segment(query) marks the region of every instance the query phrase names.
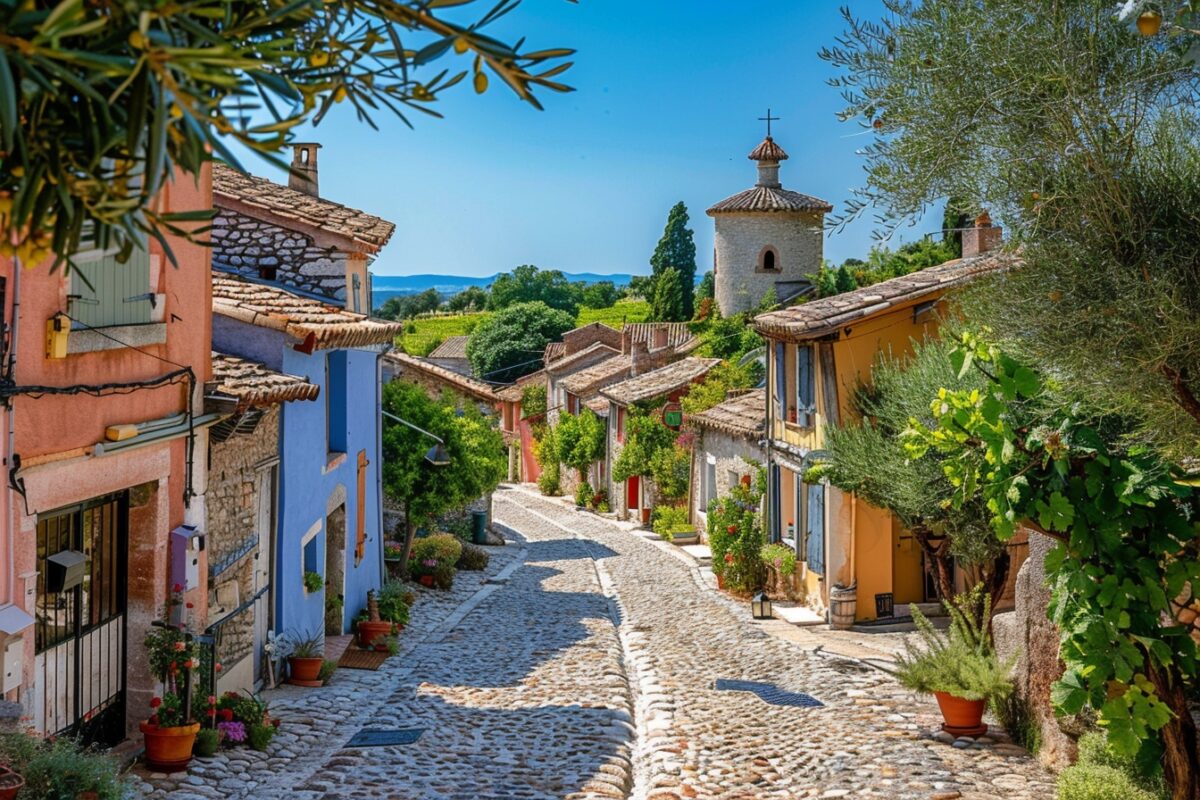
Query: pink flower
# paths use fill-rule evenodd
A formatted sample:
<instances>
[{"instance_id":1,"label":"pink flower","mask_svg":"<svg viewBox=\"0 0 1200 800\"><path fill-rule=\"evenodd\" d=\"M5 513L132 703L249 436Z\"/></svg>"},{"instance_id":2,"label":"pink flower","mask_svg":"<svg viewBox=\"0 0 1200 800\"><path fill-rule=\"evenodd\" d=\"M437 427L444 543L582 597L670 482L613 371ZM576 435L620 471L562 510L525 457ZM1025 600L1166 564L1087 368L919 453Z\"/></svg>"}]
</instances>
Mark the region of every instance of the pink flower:
<instances>
[{"instance_id":1,"label":"pink flower","mask_svg":"<svg viewBox=\"0 0 1200 800\"><path fill-rule=\"evenodd\" d=\"M174 650L177 652L182 652L186 650L187 646L184 641L178 641L174 643Z\"/></svg>"},{"instance_id":2,"label":"pink flower","mask_svg":"<svg viewBox=\"0 0 1200 800\"><path fill-rule=\"evenodd\" d=\"M215 695L212 695L208 696L208 704L211 706L215 705L217 701L217 699Z\"/></svg>"}]
</instances>

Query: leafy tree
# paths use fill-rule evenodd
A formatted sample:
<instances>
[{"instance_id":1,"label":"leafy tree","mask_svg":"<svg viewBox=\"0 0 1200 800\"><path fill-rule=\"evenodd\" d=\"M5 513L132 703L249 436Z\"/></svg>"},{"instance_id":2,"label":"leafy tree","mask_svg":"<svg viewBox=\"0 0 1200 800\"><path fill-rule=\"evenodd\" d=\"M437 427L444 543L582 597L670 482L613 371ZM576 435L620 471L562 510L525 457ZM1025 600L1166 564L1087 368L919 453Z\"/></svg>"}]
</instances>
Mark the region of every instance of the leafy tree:
<instances>
[{"instance_id":1,"label":"leafy tree","mask_svg":"<svg viewBox=\"0 0 1200 800\"><path fill-rule=\"evenodd\" d=\"M549 342L556 341L575 325L574 316L566 312L551 308L542 302L528 302L506 307L482 321L471 334L467 346L467 357L475 375L482 379L499 382L511 381L537 369L540 356Z\"/></svg>"},{"instance_id":2,"label":"leafy tree","mask_svg":"<svg viewBox=\"0 0 1200 800\"><path fill-rule=\"evenodd\" d=\"M451 311L483 311L488 305L488 291L478 286L470 286L450 297L447 303L447 308Z\"/></svg>"},{"instance_id":3,"label":"leafy tree","mask_svg":"<svg viewBox=\"0 0 1200 800\"><path fill-rule=\"evenodd\" d=\"M438 310L441 304L441 296L433 287L416 294L402 295L389 297L376 313L380 316L387 319L400 320L411 318L424 313L430 313Z\"/></svg>"},{"instance_id":4,"label":"leafy tree","mask_svg":"<svg viewBox=\"0 0 1200 800\"><path fill-rule=\"evenodd\" d=\"M964 334L951 359L958 375L976 370L984 380L983 388L942 389L932 401L933 423L916 422L905 435L909 454L918 460L935 453L955 490L950 502L959 508L982 500L990 512L992 527L1003 541L1023 525L1059 541L1045 561L1052 592L1049 614L1061 632L1060 655L1067 669L1053 688L1052 698L1058 710L1071 715L1091 706L1117 755L1136 756L1143 765L1161 762L1173 799L1200 797L1200 748L1186 693L1200 673L1195 643L1184 626L1162 622L1173 617L1170 601L1190 586L1194 596L1200 583L1200 494L1152 451L1123 443L1123 419L1091 415L1083 405L1064 402L1040 374L977 335Z\"/></svg>"},{"instance_id":5,"label":"leafy tree","mask_svg":"<svg viewBox=\"0 0 1200 800\"><path fill-rule=\"evenodd\" d=\"M659 496L669 503L676 504L686 499L690 486L691 455L690 438L686 441L688 446L684 446L678 441L686 436L680 436L668 446L662 447L655 452L650 467L650 475Z\"/></svg>"},{"instance_id":6,"label":"leafy tree","mask_svg":"<svg viewBox=\"0 0 1200 800\"><path fill-rule=\"evenodd\" d=\"M914 536L934 569L941 598L948 601L955 596L951 567L955 561L966 571L968 586L983 582L994 606L1004 589L1009 563L1007 552L991 528L990 515L980 498L956 505L950 502L956 489L942 470L941 458L933 452L912 459L901 438L914 421L933 422L929 403L941 389L968 390L983 386L983 376L972 372L959 378L949 359L953 344L937 340L914 343L914 353L906 360L883 352L872 369L870 387L861 387L853 396L855 419L827 429L822 473L833 485L891 513Z\"/></svg>"},{"instance_id":7,"label":"leafy tree","mask_svg":"<svg viewBox=\"0 0 1200 800\"><path fill-rule=\"evenodd\" d=\"M401 563L407 565L415 529L419 523L461 507L494 490L507 473L507 453L500 433L492 420L483 416L471 402L457 407L450 398L432 398L418 385L402 381L392 381L383 386L383 409L441 438L451 461L450 466L434 467L424 459L433 441L407 426L384 418L382 438L384 463L382 472L384 491L404 510L406 526Z\"/></svg>"},{"instance_id":8,"label":"leafy tree","mask_svg":"<svg viewBox=\"0 0 1200 800\"><path fill-rule=\"evenodd\" d=\"M662 424L661 420L635 407L630 407L626 417L626 430L625 443L612 467L613 480L620 482L636 475L649 477L652 473L652 466L657 453L661 450L672 446L676 437L676 433Z\"/></svg>"},{"instance_id":9,"label":"leafy tree","mask_svg":"<svg viewBox=\"0 0 1200 800\"><path fill-rule=\"evenodd\" d=\"M845 265L839 267L834 276L834 288L838 294L850 291L858 288L858 284L854 276L849 271Z\"/></svg>"},{"instance_id":10,"label":"leafy tree","mask_svg":"<svg viewBox=\"0 0 1200 800\"><path fill-rule=\"evenodd\" d=\"M650 304L650 318L654 321L676 322L688 319L691 315L686 315L684 301L685 292L679 271L674 268L666 268L655 280L653 286L653 294Z\"/></svg>"},{"instance_id":11,"label":"leafy tree","mask_svg":"<svg viewBox=\"0 0 1200 800\"><path fill-rule=\"evenodd\" d=\"M545 413L547 409L547 389L542 383L534 383L527 386L522 390L521 405L522 418L527 418Z\"/></svg>"},{"instance_id":12,"label":"leafy tree","mask_svg":"<svg viewBox=\"0 0 1200 800\"><path fill-rule=\"evenodd\" d=\"M730 391L746 389L750 388L754 383L750 370L733 362L725 361L714 367L706 376L703 382L692 385L687 393L680 401L684 415L690 416L711 408L725 401Z\"/></svg>"},{"instance_id":13,"label":"leafy tree","mask_svg":"<svg viewBox=\"0 0 1200 800\"><path fill-rule=\"evenodd\" d=\"M702 336L703 342L700 350L706 357L719 358L735 362L751 351L763 347L764 339L754 331L750 324L751 314L742 313L723 318L714 308L714 313Z\"/></svg>"},{"instance_id":14,"label":"leafy tree","mask_svg":"<svg viewBox=\"0 0 1200 800\"><path fill-rule=\"evenodd\" d=\"M713 270L707 270L703 275L695 291L695 297L697 304L703 299L715 299L715 276Z\"/></svg>"},{"instance_id":15,"label":"leafy tree","mask_svg":"<svg viewBox=\"0 0 1200 800\"><path fill-rule=\"evenodd\" d=\"M696 263L696 251L692 230L688 227L689 217L685 204L681 201L674 205L670 210L663 235L660 239L650 260L652 275L656 283L661 281L668 270L673 269L678 272L682 301L679 317L655 317L656 320L670 320L674 321L691 319L694 313L693 291L695 283Z\"/></svg>"},{"instance_id":16,"label":"leafy tree","mask_svg":"<svg viewBox=\"0 0 1200 800\"><path fill-rule=\"evenodd\" d=\"M1200 87L1191 53L1197 39L1185 26L1169 26L1177 36L1144 36L1106 0L1013 0L981 10L976 4L937 0L916 4L887 0L888 20L877 24L852 19L841 44L822 53L843 74L838 81L848 101L842 117L871 126L876 140L865 148L867 181L850 208L851 215L872 206L896 225L921 213L929 204L946 197L970 200L956 209L973 215L986 206L1021 247L1022 268L980 286L965 311L995 329L1013 355L1051 370L1069 389L1108 410L1141 421L1136 433L1176 457L1194 455L1200 434L1200 336L1200 275L1194 255L1200 245L1200 141L1196 107Z\"/></svg>"},{"instance_id":17,"label":"leafy tree","mask_svg":"<svg viewBox=\"0 0 1200 800\"><path fill-rule=\"evenodd\" d=\"M579 414L561 414L555 431L557 454L559 462L577 470L582 478L590 466L604 456L606 449L606 427L597 415L589 409L584 408Z\"/></svg>"},{"instance_id":18,"label":"leafy tree","mask_svg":"<svg viewBox=\"0 0 1200 800\"><path fill-rule=\"evenodd\" d=\"M620 296L618 289L612 281L600 281L585 286L582 290L581 303L584 307L596 309L609 308L615 305Z\"/></svg>"},{"instance_id":19,"label":"leafy tree","mask_svg":"<svg viewBox=\"0 0 1200 800\"><path fill-rule=\"evenodd\" d=\"M630 282L626 290L626 296L633 298L641 298L652 301L654 289L654 276L647 276L635 275L630 277Z\"/></svg>"},{"instance_id":20,"label":"leafy tree","mask_svg":"<svg viewBox=\"0 0 1200 800\"><path fill-rule=\"evenodd\" d=\"M488 308L492 310L501 310L520 303L541 302L551 308L566 311L574 318L578 315L579 305L578 289L570 283L560 270L542 270L532 265L521 265L509 273L498 276L492 285Z\"/></svg>"},{"instance_id":21,"label":"leafy tree","mask_svg":"<svg viewBox=\"0 0 1200 800\"><path fill-rule=\"evenodd\" d=\"M468 73L436 66L456 54L472 59L475 91L486 91L489 70L521 98L539 108L534 89L570 90L552 79L570 63L544 69L571 52L559 48L526 53L484 32L516 4L492 6L473 23L454 22L425 0L394 0L270 5L242 0L202 0L178 5L132 0L122 4L72 3L4 4L0 13L0 150L1 254L36 263L53 251L61 260L77 250L86 222L102 244L112 243L127 253L146 232L159 239L170 256L163 234L197 218L159 213L152 202L177 167L194 175L214 156L238 164L228 145L231 140L282 165L277 156L304 123L318 124L334 104L348 100L365 122L382 107L403 119L413 111L440 116L429 104Z\"/></svg>"},{"instance_id":22,"label":"leafy tree","mask_svg":"<svg viewBox=\"0 0 1200 800\"><path fill-rule=\"evenodd\" d=\"M555 428L544 423L537 426L538 433L535 437L534 453L541 470L537 483L539 490L543 495L554 496L561 494L560 477L560 462L558 458L558 451Z\"/></svg>"}]
</instances>

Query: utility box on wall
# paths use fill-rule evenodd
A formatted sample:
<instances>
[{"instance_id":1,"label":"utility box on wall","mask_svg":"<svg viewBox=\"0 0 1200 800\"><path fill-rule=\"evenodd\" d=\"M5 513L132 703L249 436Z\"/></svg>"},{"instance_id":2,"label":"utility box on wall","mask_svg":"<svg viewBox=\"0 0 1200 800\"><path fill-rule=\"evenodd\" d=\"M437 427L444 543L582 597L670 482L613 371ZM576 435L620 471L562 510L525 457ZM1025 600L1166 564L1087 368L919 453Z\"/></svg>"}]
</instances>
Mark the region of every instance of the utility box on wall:
<instances>
[{"instance_id":1,"label":"utility box on wall","mask_svg":"<svg viewBox=\"0 0 1200 800\"><path fill-rule=\"evenodd\" d=\"M20 687L22 682L22 676L23 638L17 637L8 641L3 650L3 661L2 666L3 678L1 691L5 694Z\"/></svg>"},{"instance_id":2,"label":"utility box on wall","mask_svg":"<svg viewBox=\"0 0 1200 800\"><path fill-rule=\"evenodd\" d=\"M200 554L205 550L205 535L196 526L182 525L172 530L170 543L171 561L170 581L172 585L179 585L184 592L200 587Z\"/></svg>"}]
</instances>

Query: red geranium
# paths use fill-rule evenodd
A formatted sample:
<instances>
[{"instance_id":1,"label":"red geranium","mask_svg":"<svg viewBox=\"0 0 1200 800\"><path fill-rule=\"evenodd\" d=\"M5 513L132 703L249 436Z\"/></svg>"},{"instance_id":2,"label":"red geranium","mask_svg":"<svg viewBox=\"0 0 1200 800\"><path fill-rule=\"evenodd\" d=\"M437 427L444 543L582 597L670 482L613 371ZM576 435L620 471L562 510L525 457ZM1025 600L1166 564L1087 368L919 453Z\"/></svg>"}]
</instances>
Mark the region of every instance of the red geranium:
<instances>
[{"instance_id":1,"label":"red geranium","mask_svg":"<svg viewBox=\"0 0 1200 800\"><path fill-rule=\"evenodd\" d=\"M157 708L161 706L162 702L162 698L155 695L150 701L150 708Z\"/></svg>"},{"instance_id":2,"label":"red geranium","mask_svg":"<svg viewBox=\"0 0 1200 800\"><path fill-rule=\"evenodd\" d=\"M227 722L232 721L234 715L232 709L222 709L221 712L222 719Z\"/></svg>"},{"instance_id":3,"label":"red geranium","mask_svg":"<svg viewBox=\"0 0 1200 800\"><path fill-rule=\"evenodd\" d=\"M727 527L727 532L730 534L735 534L737 531L737 525L732 524Z\"/></svg>"}]
</instances>

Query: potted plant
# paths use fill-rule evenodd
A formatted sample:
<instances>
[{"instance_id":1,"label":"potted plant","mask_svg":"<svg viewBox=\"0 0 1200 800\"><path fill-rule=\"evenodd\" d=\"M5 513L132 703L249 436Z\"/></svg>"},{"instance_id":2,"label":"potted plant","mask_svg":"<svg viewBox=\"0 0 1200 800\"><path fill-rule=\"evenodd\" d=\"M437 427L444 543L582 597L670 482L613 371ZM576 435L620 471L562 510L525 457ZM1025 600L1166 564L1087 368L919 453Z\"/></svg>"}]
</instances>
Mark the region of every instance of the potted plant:
<instances>
[{"instance_id":1,"label":"potted plant","mask_svg":"<svg viewBox=\"0 0 1200 800\"><path fill-rule=\"evenodd\" d=\"M387 650L386 639L391 633L393 628L393 622L382 619L380 614L378 601L375 590L368 591L367 619L359 621L357 625L357 634L360 647L373 648L381 652Z\"/></svg>"},{"instance_id":2,"label":"potted plant","mask_svg":"<svg viewBox=\"0 0 1200 800\"><path fill-rule=\"evenodd\" d=\"M176 584L171 598L168 602L163 622L155 624L145 638L150 669L163 687L162 694L154 696L150 701L151 715L139 727L144 736L146 761L151 768L166 772L184 771L191 760L194 742L201 725L192 719L192 711L185 699L193 682L193 674L199 665L198 646L184 626L170 624L172 608L182 603L182 586Z\"/></svg>"},{"instance_id":3,"label":"potted plant","mask_svg":"<svg viewBox=\"0 0 1200 800\"><path fill-rule=\"evenodd\" d=\"M314 571L305 571L303 574L303 585L307 593L314 593L319 591L324 588L324 580L320 574Z\"/></svg>"},{"instance_id":4,"label":"potted plant","mask_svg":"<svg viewBox=\"0 0 1200 800\"><path fill-rule=\"evenodd\" d=\"M18 773L6 766L0 764L0 800L14 800L20 790L24 787L25 783L24 778Z\"/></svg>"},{"instance_id":5,"label":"potted plant","mask_svg":"<svg viewBox=\"0 0 1200 800\"><path fill-rule=\"evenodd\" d=\"M990 617L990 598L978 587L972 592L944 603L951 620L950 628L945 634L937 630L915 605L909 605L921 644L906 641L906 654L897 657L897 679L904 686L917 692L935 695L944 720L943 731L955 736L977 736L986 733L988 727L981 719L989 701L1003 699L1013 690L1009 675L1015 659L1002 663L997 659L987 635L984 621ZM974 614L982 606L982 614Z\"/></svg>"},{"instance_id":6,"label":"potted plant","mask_svg":"<svg viewBox=\"0 0 1200 800\"><path fill-rule=\"evenodd\" d=\"M401 543L396 541L386 541L383 543L384 551L384 559L389 577L396 578L400 577L402 570L403 547Z\"/></svg>"},{"instance_id":7,"label":"potted plant","mask_svg":"<svg viewBox=\"0 0 1200 800\"><path fill-rule=\"evenodd\" d=\"M318 677L323 663L323 638L320 634L305 632L306 633L289 635L287 643L288 651L289 676L287 680L289 684L314 687L322 685Z\"/></svg>"}]
</instances>

